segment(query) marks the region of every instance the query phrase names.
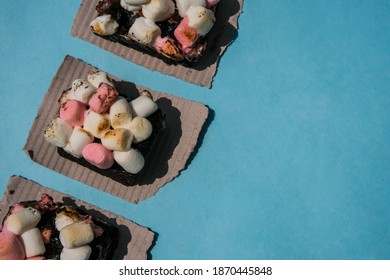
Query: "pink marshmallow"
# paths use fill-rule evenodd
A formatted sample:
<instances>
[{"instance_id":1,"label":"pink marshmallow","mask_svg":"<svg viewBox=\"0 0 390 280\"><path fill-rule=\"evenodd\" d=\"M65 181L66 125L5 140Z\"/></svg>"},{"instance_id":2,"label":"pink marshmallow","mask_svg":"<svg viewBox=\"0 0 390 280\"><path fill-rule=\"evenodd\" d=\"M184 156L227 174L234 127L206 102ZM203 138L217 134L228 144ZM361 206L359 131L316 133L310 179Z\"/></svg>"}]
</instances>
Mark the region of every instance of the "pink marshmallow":
<instances>
[{"instance_id":1,"label":"pink marshmallow","mask_svg":"<svg viewBox=\"0 0 390 280\"><path fill-rule=\"evenodd\" d=\"M183 54L178 43L174 40L172 38L166 37L158 37L155 41L153 46L158 52L166 57L170 58L174 60L179 61L183 59Z\"/></svg>"},{"instance_id":2,"label":"pink marshmallow","mask_svg":"<svg viewBox=\"0 0 390 280\"><path fill-rule=\"evenodd\" d=\"M66 123L74 127L77 126L82 126L84 122L84 114L86 110L86 106L82 103L76 100L69 100L61 107L60 112L60 118Z\"/></svg>"},{"instance_id":3,"label":"pink marshmallow","mask_svg":"<svg viewBox=\"0 0 390 280\"><path fill-rule=\"evenodd\" d=\"M21 260L25 259L25 252L23 246L21 242L17 236L11 232L6 230L3 227L3 231L0 232L0 260Z\"/></svg>"},{"instance_id":4,"label":"pink marshmallow","mask_svg":"<svg viewBox=\"0 0 390 280\"><path fill-rule=\"evenodd\" d=\"M209 8L214 6L220 2L220 0L206 0L206 7L207 7Z\"/></svg>"},{"instance_id":5,"label":"pink marshmallow","mask_svg":"<svg viewBox=\"0 0 390 280\"><path fill-rule=\"evenodd\" d=\"M82 154L85 160L86 160L91 164L101 169L107 169L111 167L113 165L114 161L113 153L101 144L99 143L90 143L83 149Z\"/></svg>"},{"instance_id":6,"label":"pink marshmallow","mask_svg":"<svg viewBox=\"0 0 390 280\"><path fill-rule=\"evenodd\" d=\"M174 33L175 38L176 38L181 45L183 50L185 51L186 49L190 48L195 44L199 37L199 34L194 29L189 26L189 21L187 16L182 19L182 20L175 30Z\"/></svg>"},{"instance_id":7,"label":"pink marshmallow","mask_svg":"<svg viewBox=\"0 0 390 280\"><path fill-rule=\"evenodd\" d=\"M96 92L91 98L89 101L89 105L91 110L95 112L100 114L105 113L109 110L110 106L114 103L117 98L119 94L117 90L113 87L105 83L102 83L99 87Z\"/></svg>"}]
</instances>

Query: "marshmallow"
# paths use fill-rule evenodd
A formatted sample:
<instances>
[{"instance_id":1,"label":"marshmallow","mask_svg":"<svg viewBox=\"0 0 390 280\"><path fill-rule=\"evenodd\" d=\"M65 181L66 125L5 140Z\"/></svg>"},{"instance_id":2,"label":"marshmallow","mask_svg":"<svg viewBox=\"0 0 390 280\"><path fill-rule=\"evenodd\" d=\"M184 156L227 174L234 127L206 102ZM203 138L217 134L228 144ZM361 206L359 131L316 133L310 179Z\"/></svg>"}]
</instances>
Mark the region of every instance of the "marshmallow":
<instances>
[{"instance_id":1,"label":"marshmallow","mask_svg":"<svg viewBox=\"0 0 390 280\"><path fill-rule=\"evenodd\" d=\"M153 20L148 19L144 17L138 17L130 28L128 34L129 37L134 40L144 45L152 45L156 38L161 35L161 30L159 26L157 26Z\"/></svg>"},{"instance_id":2,"label":"marshmallow","mask_svg":"<svg viewBox=\"0 0 390 280\"><path fill-rule=\"evenodd\" d=\"M214 13L210 10L204 7L200 6L189 6L191 7L187 10L188 24L188 25L192 28L201 36L205 36L210 30L213 26L216 20Z\"/></svg>"},{"instance_id":3,"label":"marshmallow","mask_svg":"<svg viewBox=\"0 0 390 280\"><path fill-rule=\"evenodd\" d=\"M101 139L102 144L108 149L114 151L125 151L129 150L132 142L133 136L129 129L121 128L114 128L116 129L109 130L104 133Z\"/></svg>"},{"instance_id":4,"label":"marshmallow","mask_svg":"<svg viewBox=\"0 0 390 280\"><path fill-rule=\"evenodd\" d=\"M167 36L168 37L159 37L161 36L157 37L153 45L156 51L163 55L163 56L167 57L176 61L179 61L183 59L183 54L179 45L175 40Z\"/></svg>"},{"instance_id":5,"label":"marshmallow","mask_svg":"<svg viewBox=\"0 0 390 280\"><path fill-rule=\"evenodd\" d=\"M206 0L176 0L176 7L177 5L178 12L181 17L185 17L190 6L199 6L206 7Z\"/></svg>"},{"instance_id":6,"label":"marshmallow","mask_svg":"<svg viewBox=\"0 0 390 280\"><path fill-rule=\"evenodd\" d=\"M5 222L7 227L7 230L17 235L21 235L24 232L33 228L38 224L41 218L41 216L40 212L36 209L31 207L27 207L19 211L8 216L8 217Z\"/></svg>"},{"instance_id":7,"label":"marshmallow","mask_svg":"<svg viewBox=\"0 0 390 280\"><path fill-rule=\"evenodd\" d=\"M67 124L60 118L55 118L48 124L44 132L44 138L50 143L58 147L64 147L67 143L71 135L73 130L72 126L71 126Z\"/></svg>"},{"instance_id":8,"label":"marshmallow","mask_svg":"<svg viewBox=\"0 0 390 280\"><path fill-rule=\"evenodd\" d=\"M106 169L110 168L113 164L114 162L113 153L100 143L90 143L84 148L82 152L83 158L91 164L101 169Z\"/></svg>"},{"instance_id":9,"label":"marshmallow","mask_svg":"<svg viewBox=\"0 0 390 280\"><path fill-rule=\"evenodd\" d=\"M149 3L152 0L121 0L127 4L132 5L141 5Z\"/></svg>"},{"instance_id":10,"label":"marshmallow","mask_svg":"<svg viewBox=\"0 0 390 280\"><path fill-rule=\"evenodd\" d=\"M74 248L82 246L87 244L91 242L94 238L94 234L92 228L90 224L86 222L76 222L74 223L64 227L60 232L59 237L59 239L62 245L66 248Z\"/></svg>"},{"instance_id":11,"label":"marshmallow","mask_svg":"<svg viewBox=\"0 0 390 280\"><path fill-rule=\"evenodd\" d=\"M80 158L82 155L82 151L87 144L91 143L95 140L94 139L93 135L84 129L80 127L75 127L66 146L65 145L64 150L75 157Z\"/></svg>"},{"instance_id":12,"label":"marshmallow","mask_svg":"<svg viewBox=\"0 0 390 280\"><path fill-rule=\"evenodd\" d=\"M91 98L89 101L89 105L91 110L99 114L107 112L112 104L115 102L119 94L117 90L113 87L108 84L102 82L96 92Z\"/></svg>"},{"instance_id":13,"label":"marshmallow","mask_svg":"<svg viewBox=\"0 0 390 280\"><path fill-rule=\"evenodd\" d=\"M72 82L72 85L70 97L70 98L75 99L85 104L88 104L89 100L95 92L95 88L93 87L91 83L86 80L82 79L77 79Z\"/></svg>"},{"instance_id":14,"label":"marshmallow","mask_svg":"<svg viewBox=\"0 0 390 280\"><path fill-rule=\"evenodd\" d=\"M92 252L92 250L90 246L88 245L84 245L76 248L63 248L60 255L60 260L88 260Z\"/></svg>"},{"instance_id":15,"label":"marshmallow","mask_svg":"<svg viewBox=\"0 0 390 280\"><path fill-rule=\"evenodd\" d=\"M119 97L112 105L110 108L109 112L110 122L112 127L115 128L124 127L130 123L132 119L132 115L131 110L129 103L125 98L121 97Z\"/></svg>"},{"instance_id":16,"label":"marshmallow","mask_svg":"<svg viewBox=\"0 0 390 280\"><path fill-rule=\"evenodd\" d=\"M61 106L65 104L68 100L73 99L74 99L73 97L73 93L71 89L71 88L64 91L63 92L60 97L58 101L59 105Z\"/></svg>"},{"instance_id":17,"label":"marshmallow","mask_svg":"<svg viewBox=\"0 0 390 280\"><path fill-rule=\"evenodd\" d=\"M110 129L110 122L108 116L103 114L99 114L94 112L90 110L88 110L85 117L84 124L83 128L90 133L95 137L100 138L106 131Z\"/></svg>"},{"instance_id":18,"label":"marshmallow","mask_svg":"<svg viewBox=\"0 0 390 280\"><path fill-rule=\"evenodd\" d=\"M106 72L104 72L97 70L92 70L94 71L90 71L87 76L87 80L94 88L98 88L99 87L101 83L105 83L113 87L114 87L114 85L108 76Z\"/></svg>"},{"instance_id":19,"label":"marshmallow","mask_svg":"<svg viewBox=\"0 0 390 280\"><path fill-rule=\"evenodd\" d=\"M140 96L130 102L130 106L134 117L136 116L147 117L154 113L158 108L158 106L153 100L150 96L144 95L140 95Z\"/></svg>"},{"instance_id":20,"label":"marshmallow","mask_svg":"<svg viewBox=\"0 0 390 280\"><path fill-rule=\"evenodd\" d=\"M41 234L40 230L36 227L24 232L21 236L22 242L24 246L24 247L27 259L28 258L36 256L43 255L45 251L45 247Z\"/></svg>"},{"instance_id":21,"label":"marshmallow","mask_svg":"<svg viewBox=\"0 0 390 280\"><path fill-rule=\"evenodd\" d=\"M216 6L220 1L221 0L206 0L206 7L209 8Z\"/></svg>"},{"instance_id":22,"label":"marshmallow","mask_svg":"<svg viewBox=\"0 0 390 280\"><path fill-rule=\"evenodd\" d=\"M25 259L25 252L22 244L18 237L18 236L11 232L7 231L6 232L3 227L3 231L0 232L0 260L21 260Z\"/></svg>"},{"instance_id":23,"label":"marshmallow","mask_svg":"<svg viewBox=\"0 0 390 280\"><path fill-rule=\"evenodd\" d=\"M181 45L184 52L188 51L187 50L187 49L191 49L194 44L196 43L200 36L197 32L197 31L192 28L188 25L188 21L189 21L188 17L186 15L181 21L174 31L174 36Z\"/></svg>"},{"instance_id":24,"label":"marshmallow","mask_svg":"<svg viewBox=\"0 0 390 280\"><path fill-rule=\"evenodd\" d=\"M74 127L77 126L82 126L84 121L84 117L86 109L86 106L82 103L76 100L68 100L65 104L61 106L60 111L60 118L65 122L70 125Z\"/></svg>"},{"instance_id":25,"label":"marshmallow","mask_svg":"<svg viewBox=\"0 0 390 280\"><path fill-rule=\"evenodd\" d=\"M138 117L137 115L131 122L129 126L129 129L133 135L133 141L134 143L138 143L147 139L152 134L153 128L151 122L147 119L143 117Z\"/></svg>"},{"instance_id":26,"label":"marshmallow","mask_svg":"<svg viewBox=\"0 0 390 280\"><path fill-rule=\"evenodd\" d=\"M155 22L163 21L171 17L174 13L175 9L175 5L172 0L151 0L149 3L142 5L142 13L144 17L151 20Z\"/></svg>"},{"instance_id":27,"label":"marshmallow","mask_svg":"<svg viewBox=\"0 0 390 280\"><path fill-rule=\"evenodd\" d=\"M120 4L122 7L123 8L130 12L140 11L142 8L141 4L129 4L132 2L136 2L138 1L124 0L120 0Z\"/></svg>"},{"instance_id":28,"label":"marshmallow","mask_svg":"<svg viewBox=\"0 0 390 280\"><path fill-rule=\"evenodd\" d=\"M115 151L113 152L115 161L126 171L130 173L135 174L139 173L143 167L145 163L144 157L143 156L138 150L131 148L130 149L130 150L123 152L119 151Z\"/></svg>"},{"instance_id":29,"label":"marshmallow","mask_svg":"<svg viewBox=\"0 0 390 280\"><path fill-rule=\"evenodd\" d=\"M99 35L103 36L107 36L115 34L119 27L119 24L114 20L110 14L106 14L106 15L99 16L94 19L90 24L90 27L93 32Z\"/></svg>"},{"instance_id":30,"label":"marshmallow","mask_svg":"<svg viewBox=\"0 0 390 280\"><path fill-rule=\"evenodd\" d=\"M55 218L55 226L58 231L61 231L64 227L74 223L75 222L73 218L66 214L62 212L58 214L57 214Z\"/></svg>"}]
</instances>

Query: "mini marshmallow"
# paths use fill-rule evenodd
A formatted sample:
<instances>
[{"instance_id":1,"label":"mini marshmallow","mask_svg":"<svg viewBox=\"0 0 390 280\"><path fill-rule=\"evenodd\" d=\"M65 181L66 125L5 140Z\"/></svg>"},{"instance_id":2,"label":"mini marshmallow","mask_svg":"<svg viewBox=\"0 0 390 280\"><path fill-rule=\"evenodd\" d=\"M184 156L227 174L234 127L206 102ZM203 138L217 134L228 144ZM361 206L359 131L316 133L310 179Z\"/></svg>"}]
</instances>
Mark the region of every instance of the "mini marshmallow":
<instances>
[{"instance_id":1,"label":"mini marshmallow","mask_svg":"<svg viewBox=\"0 0 390 280\"><path fill-rule=\"evenodd\" d=\"M216 20L214 13L210 10L204 7L200 6L190 6L190 7L187 12L188 21L188 25L196 31L200 36L204 36L210 31L214 24Z\"/></svg>"},{"instance_id":2,"label":"mini marshmallow","mask_svg":"<svg viewBox=\"0 0 390 280\"><path fill-rule=\"evenodd\" d=\"M177 5L178 12L181 17L185 17L190 6L199 6L206 7L206 0L176 0L176 7Z\"/></svg>"},{"instance_id":3,"label":"mini marshmallow","mask_svg":"<svg viewBox=\"0 0 390 280\"><path fill-rule=\"evenodd\" d=\"M126 4L133 5L141 5L149 3L152 0L123 0Z\"/></svg>"},{"instance_id":4,"label":"mini marshmallow","mask_svg":"<svg viewBox=\"0 0 390 280\"><path fill-rule=\"evenodd\" d=\"M111 167L114 163L114 160L112 152L100 143L90 143L84 148L82 152L83 158L91 164L101 169L107 169Z\"/></svg>"},{"instance_id":5,"label":"mini marshmallow","mask_svg":"<svg viewBox=\"0 0 390 280\"><path fill-rule=\"evenodd\" d=\"M163 55L163 56L167 57L176 61L182 61L184 57L182 51L178 42L171 38L167 36L162 38L161 36L157 37L153 45L156 51Z\"/></svg>"},{"instance_id":6,"label":"mini marshmallow","mask_svg":"<svg viewBox=\"0 0 390 280\"><path fill-rule=\"evenodd\" d=\"M60 231L66 226L74 223L75 222L72 217L69 216L64 213L60 213L56 215L55 220L55 226L58 231Z\"/></svg>"},{"instance_id":7,"label":"mini marshmallow","mask_svg":"<svg viewBox=\"0 0 390 280\"><path fill-rule=\"evenodd\" d=\"M129 103L125 98L121 97L119 97L112 105L110 108L109 113L111 126L114 128L118 128L127 126L131 122L132 118L131 108L130 107Z\"/></svg>"},{"instance_id":8,"label":"mini marshmallow","mask_svg":"<svg viewBox=\"0 0 390 280\"><path fill-rule=\"evenodd\" d=\"M140 11L142 8L141 4L137 5L139 4L130 4L126 2L133 2L129 0L120 0L120 4L122 7L123 8L130 12Z\"/></svg>"},{"instance_id":9,"label":"mini marshmallow","mask_svg":"<svg viewBox=\"0 0 390 280\"><path fill-rule=\"evenodd\" d=\"M55 118L48 124L44 132L44 138L50 143L58 147L64 147L67 143L68 142L73 130L72 126L71 126L67 124L60 118Z\"/></svg>"},{"instance_id":10,"label":"mini marshmallow","mask_svg":"<svg viewBox=\"0 0 390 280\"><path fill-rule=\"evenodd\" d=\"M84 149L87 144L91 143L95 140L94 139L93 135L84 129L80 127L75 127L70 138L68 143L67 144L64 148L65 151L74 156L78 158L81 158L82 154L82 150Z\"/></svg>"},{"instance_id":11,"label":"mini marshmallow","mask_svg":"<svg viewBox=\"0 0 390 280\"><path fill-rule=\"evenodd\" d=\"M130 28L128 34L129 37L134 40L144 45L152 45L156 38L161 35L161 31L160 27L156 25L154 21L146 18L144 17L138 17Z\"/></svg>"},{"instance_id":12,"label":"mini marshmallow","mask_svg":"<svg viewBox=\"0 0 390 280\"><path fill-rule=\"evenodd\" d=\"M105 113L109 110L111 106L116 100L119 94L117 90L113 87L105 83L102 83L96 91L96 92L91 98L88 103L90 107L91 110L95 112L100 114Z\"/></svg>"},{"instance_id":13,"label":"mini marshmallow","mask_svg":"<svg viewBox=\"0 0 390 280\"><path fill-rule=\"evenodd\" d=\"M60 260L88 260L92 252L92 250L90 246L88 245L84 245L76 248L63 248L60 255Z\"/></svg>"},{"instance_id":14,"label":"mini marshmallow","mask_svg":"<svg viewBox=\"0 0 390 280\"><path fill-rule=\"evenodd\" d=\"M21 260L25 259L25 252L22 244L18 236L11 232L7 231L6 232L3 227L3 229L0 233L0 260Z\"/></svg>"},{"instance_id":15,"label":"mini marshmallow","mask_svg":"<svg viewBox=\"0 0 390 280\"><path fill-rule=\"evenodd\" d=\"M74 248L82 246L87 244L91 242L94 238L94 234L92 228L90 224L86 222L76 222L74 223L64 227L60 232L59 237L59 239L62 245L66 248Z\"/></svg>"},{"instance_id":16,"label":"mini marshmallow","mask_svg":"<svg viewBox=\"0 0 390 280\"><path fill-rule=\"evenodd\" d=\"M93 87L97 89L100 85L101 83L105 83L113 87L114 87L114 85L111 80L108 76L106 72L101 71L97 70L92 70L94 71L90 71L87 75L87 80Z\"/></svg>"},{"instance_id":17,"label":"mini marshmallow","mask_svg":"<svg viewBox=\"0 0 390 280\"><path fill-rule=\"evenodd\" d=\"M24 247L26 256L28 258L36 256L43 255L45 251L45 247L41 234L40 230L36 227L24 232L21 236L22 243Z\"/></svg>"},{"instance_id":18,"label":"mini marshmallow","mask_svg":"<svg viewBox=\"0 0 390 280\"><path fill-rule=\"evenodd\" d=\"M220 1L221 0L206 0L206 7L209 8L216 6Z\"/></svg>"},{"instance_id":19,"label":"mini marshmallow","mask_svg":"<svg viewBox=\"0 0 390 280\"><path fill-rule=\"evenodd\" d=\"M143 167L145 163L144 157L143 156L138 150L131 148L129 149L131 150L123 152L119 151L115 151L113 152L115 161L126 171L130 173L135 174L139 173Z\"/></svg>"},{"instance_id":20,"label":"mini marshmallow","mask_svg":"<svg viewBox=\"0 0 390 280\"><path fill-rule=\"evenodd\" d=\"M131 122L129 126L129 129L133 135L133 141L134 143L138 143L147 139L152 134L153 128L151 122L147 119L146 118L137 116Z\"/></svg>"},{"instance_id":21,"label":"mini marshmallow","mask_svg":"<svg viewBox=\"0 0 390 280\"><path fill-rule=\"evenodd\" d=\"M95 92L95 88L93 87L91 83L86 80L82 79L77 79L72 82L72 85L70 97L70 98L75 99L87 105L89 101L92 96Z\"/></svg>"},{"instance_id":22,"label":"mini marshmallow","mask_svg":"<svg viewBox=\"0 0 390 280\"><path fill-rule=\"evenodd\" d=\"M40 213L37 209L31 207L27 207L15 213L13 213L9 216L8 217L5 222L7 227L7 230L17 235L20 235L26 231L31 229L35 227L39 222L41 218L41 214Z\"/></svg>"},{"instance_id":23,"label":"mini marshmallow","mask_svg":"<svg viewBox=\"0 0 390 280\"><path fill-rule=\"evenodd\" d=\"M140 95L140 96L130 102L130 106L134 117L136 116L147 117L154 113L158 108L158 106L153 100L153 99L148 96L144 95Z\"/></svg>"},{"instance_id":24,"label":"mini marshmallow","mask_svg":"<svg viewBox=\"0 0 390 280\"><path fill-rule=\"evenodd\" d=\"M171 17L174 13L175 9L175 5L172 0L151 0L150 2L144 5L142 5L142 13L144 17L151 20L155 22L163 21Z\"/></svg>"},{"instance_id":25,"label":"mini marshmallow","mask_svg":"<svg viewBox=\"0 0 390 280\"><path fill-rule=\"evenodd\" d=\"M108 116L104 114L100 114L96 113L91 110L88 110L85 117L84 124L83 128L97 138L101 138L101 137L106 131L110 129L110 123L109 118Z\"/></svg>"},{"instance_id":26,"label":"mini marshmallow","mask_svg":"<svg viewBox=\"0 0 390 280\"><path fill-rule=\"evenodd\" d=\"M93 32L99 35L103 36L107 36L115 34L119 27L119 25L113 18L110 14L106 14L106 15L99 16L94 19L90 24L90 27Z\"/></svg>"},{"instance_id":27,"label":"mini marshmallow","mask_svg":"<svg viewBox=\"0 0 390 280\"><path fill-rule=\"evenodd\" d=\"M125 151L129 150L132 142L133 136L129 129L121 128L114 128L116 129L109 130L105 132L101 139L102 144L108 149L114 151Z\"/></svg>"},{"instance_id":28,"label":"mini marshmallow","mask_svg":"<svg viewBox=\"0 0 390 280\"><path fill-rule=\"evenodd\" d=\"M68 101L60 107L60 118L69 125L73 127L78 126L82 126L84 121L84 117L86 109L86 105L82 103L79 101L73 99Z\"/></svg>"}]
</instances>

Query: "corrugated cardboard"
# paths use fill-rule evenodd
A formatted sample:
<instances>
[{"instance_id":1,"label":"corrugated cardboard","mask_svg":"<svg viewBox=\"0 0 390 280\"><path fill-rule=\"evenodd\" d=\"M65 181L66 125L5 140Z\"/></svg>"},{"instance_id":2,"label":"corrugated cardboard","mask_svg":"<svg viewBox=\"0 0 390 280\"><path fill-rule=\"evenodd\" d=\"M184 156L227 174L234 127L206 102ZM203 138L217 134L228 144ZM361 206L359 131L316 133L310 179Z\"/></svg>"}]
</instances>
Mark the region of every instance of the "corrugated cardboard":
<instances>
[{"instance_id":1,"label":"corrugated cardboard","mask_svg":"<svg viewBox=\"0 0 390 280\"><path fill-rule=\"evenodd\" d=\"M223 0L218 5L216 13L216 24L209 33L207 43L208 47L202 59L191 68L179 65L169 65L157 58L124 46L118 43L111 42L93 34L89 27L90 23L97 15L95 7L98 2L97 0L83 0L74 21L71 32L73 36L87 41L115 54L125 59L152 70L158 71L164 74L171 75L188 82L203 86L211 87L213 79L216 73L219 61L227 46L231 44L237 35L238 25L238 18L241 13L243 5L243 0Z\"/></svg>"},{"instance_id":2,"label":"corrugated cardboard","mask_svg":"<svg viewBox=\"0 0 390 280\"><path fill-rule=\"evenodd\" d=\"M155 240L155 233L145 227L138 225L131 221L107 211L101 209L95 206L86 203L75 198L56 191L50 188L44 187L34 182L18 176L13 176L10 179L3 197L0 203L0 222L2 222L10 207L21 201L34 200L40 200L41 194L46 193L53 197L54 201L59 202L65 202L73 204L86 210L86 213L90 214L111 224L117 226L119 231L117 248L112 259L139 260L146 260L150 257L150 252Z\"/></svg>"},{"instance_id":3,"label":"corrugated cardboard","mask_svg":"<svg viewBox=\"0 0 390 280\"><path fill-rule=\"evenodd\" d=\"M154 147L143 169L139 174L137 182L134 186L125 186L95 172L72 161L59 156L55 147L47 142L44 138L44 131L49 121L55 117L59 110L58 100L64 90L70 87L73 80L80 78L86 78L89 71L96 68L73 57L67 56L53 79L49 89L44 98L31 128L24 150L32 160L55 171L123 199L134 203L152 196L163 186L175 178L185 168L190 156L196 148L199 135L208 116L208 108L202 104L148 89L159 106L166 116L166 130ZM144 87L112 77L121 88L126 90L126 94L135 98Z\"/></svg>"}]
</instances>

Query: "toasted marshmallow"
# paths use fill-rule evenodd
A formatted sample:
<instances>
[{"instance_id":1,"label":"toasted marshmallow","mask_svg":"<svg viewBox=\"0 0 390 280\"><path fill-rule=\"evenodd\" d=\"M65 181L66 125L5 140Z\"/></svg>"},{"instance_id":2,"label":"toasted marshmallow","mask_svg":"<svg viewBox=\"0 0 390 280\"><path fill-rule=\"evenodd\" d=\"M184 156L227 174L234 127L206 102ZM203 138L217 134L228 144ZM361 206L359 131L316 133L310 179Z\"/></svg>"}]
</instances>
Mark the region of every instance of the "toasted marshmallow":
<instances>
[{"instance_id":1,"label":"toasted marshmallow","mask_svg":"<svg viewBox=\"0 0 390 280\"><path fill-rule=\"evenodd\" d=\"M62 245L66 248L74 248L82 246L87 244L91 242L94 238L94 234L92 228L90 224L86 222L76 222L74 223L64 227L60 232L59 237L59 239Z\"/></svg>"},{"instance_id":2,"label":"toasted marshmallow","mask_svg":"<svg viewBox=\"0 0 390 280\"><path fill-rule=\"evenodd\" d=\"M72 126L71 126L67 124L60 118L56 118L49 122L49 123L46 128L44 134L45 139L50 143L58 147L64 147L67 143L68 142L73 130Z\"/></svg>"},{"instance_id":3,"label":"toasted marshmallow","mask_svg":"<svg viewBox=\"0 0 390 280\"><path fill-rule=\"evenodd\" d=\"M154 102L152 98L146 95L140 95L140 96L130 102L130 105L132 112L133 117L137 116L146 117L150 116L152 114L158 109L158 105Z\"/></svg>"},{"instance_id":4,"label":"toasted marshmallow","mask_svg":"<svg viewBox=\"0 0 390 280\"><path fill-rule=\"evenodd\" d=\"M181 17L185 17L190 6L199 6L206 7L206 0L176 0L176 7L177 5L178 12Z\"/></svg>"},{"instance_id":5,"label":"toasted marshmallow","mask_svg":"<svg viewBox=\"0 0 390 280\"><path fill-rule=\"evenodd\" d=\"M110 108L109 112L110 122L112 127L115 128L126 127L131 122L132 118L132 114L131 109L129 103L126 99L122 97L118 97L116 101L114 102Z\"/></svg>"},{"instance_id":6,"label":"toasted marshmallow","mask_svg":"<svg viewBox=\"0 0 390 280\"><path fill-rule=\"evenodd\" d=\"M87 131L91 133L94 137L99 138L108 130L110 129L110 123L109 118L108 116L104 114L100 114L96 113L91 110L88 110L85 117L84 124L83 128Z\"/></svg>"},{"instance_id":7,"label":"toasted marshmallow","mask_svg":"<svg viewBox=\"0 0 390 280\"><path fill-rule=\"evenodd\" d=\"M120 0L120 4L122 7L123 8L130 12L140 11L142 8L141 4L131 4L131 2L140 2L138 1L124 0Z\"/></svg>"},{"instance_id":8,"label":"toasted marshmallow","mask_svg":"<svg viewBox=\"0 0 390 280\"><path fill-rule=\"evenodd\" d=\"M102 144L108 149L114 151L125 151L129 150L132 142L133 136L129 129L121 128L114 128L116 129L109 130L105 132L101 139Z\"/></svg>"},{"instance_id":9,"label":"toasted marshmallow","mask_svg":"<svg viewBox=\"0 0 390 280\"><path fill-rule=\"evenodd\" d=\"M95 140L94 139L93 135L84 129L80 127L75 127L70 138L68 143L67 144L64 148L65 151L74 156L78 158L81 158L82 154L82 150L84 149L87 144L91 143Z\"/></svg>"},{"instance_id":10,"label":"toasted marshmallow","mask_svg":"<svg viewBox=\"0 0 390 280\"><path fill-rule=\"evenodd\" d=\"M60 213L56 215L55 220L55 226L58 231L60 231L66 226L74 223L75 222L73 218L69 216L64 213Z\"/></svg>"},{"instance_id":11,"label":"toasted marshmallow","mask_svg":"<svg viewBox=\"0 0 390 280\"><path fill-rule=\"evenodd\" d=\"M132 39L144 45L152 45L157 37L161 35L161 31L160 27L156 25L154 21L146 18L144 17L138 17L130 28L128 34L128 35Z\"/></svg>"},{"instance_id":12,"label":"toasted marshmallow","mask_svg":"<svg viewBox=\"0 0 390 280\"><path fill-rule=\"evenodd\" d=\"M134 143L138 143L147 139L152 134L153 128L151 122L147 119L146 118L137 116L131 122L129 126L129 129L133 135L133 141Z\"/></svg>"},{"instance_id":13,"label":"toasted marshmallow","mask_svg":"<svg viewBox=\"0 0 390 280\"><path fill-rule=\"evenodd\" d=\"M171 17L174 13L175 9L175 5L173 1L171 0L151 0L150 2L144 5L142 5L142 13L144 17L151 20L155 22L163 21Z\"/></svg>"},{"instance_id":14,"label":"toasted marshmallow","mask_svg":"<svg viewBox=\"0 0 390 280\"><path fill-rule=\"evenodd\" d=\"M213 26L216 20L214 13L210 10L204 7L200 6L190 6L190 7L187 12L188 21L188 25L192 28L201 36L205 36L210 30Z\"/></svg>"},{"instance_id":15,"label":"toasted marshmallow","mask_svg":"<svg viewBox=\"0 0 390 280\"><path fill-rule=\"evenodd\" d=\"M70 96L71 99L75 99L87 105L89 101L92 96L95 92L95 88L86 80L82 79L77 79L72 82L72 86Z\"/></svg>"},{"instance_id":16,"label":"toasted marshmallow","mask_svg":"<svg viewBox=\"0 0 390 280\"><path fill-rule=\"evenodd\" d=\"M90 27L93 32L99 35L103 36L107 36L115 34L118 29L119 25L112 17L109 13L105 15L99 16L93 20L90 24Z\"/></svg>"},{"instance_id":17,"label":"toasted marshmallow","mask_svg":"<svg viewBox=\"0 0 390 280\"><path fill-rule=\"evenodd\" d=\"M88 260L92 252L92 250L90 246L88 245L84 245L79 247L70 249L71 248L63 248L60 255L60 260Z\"/></svg>"},{"instance_id":18,"label":"toasted marshmallow","mask_svg":"<svg viewBox=\"0 0 390 280\"><path fill-rule=\"evenodd\" d=\"M21 235L22 243L24 247L26 256L28 258L36 256L43 255L45 251L45 247L41 234L40 230L36 227L26 231L22 234Z\"/></svg>"},{"instance_id":19,"label":"toasted marshmallow","mask_svg":"<svg viewBox=\"0 0 390 280\"><path fill-rule=\"evenodd\" d=\"M165 37L157 37L153 45L156 51L163 55L163 56L167 57L176 61L182 61L184 57L182 51L178 42L174 40L174 39L167 36Z\"/></svg>"},{"instance_id":20,"label":"toasted marshmallow","mask_svg":"<svg viewBox=\"0 0 390 280\"><path fill-rule=\"evenodd\" d=\"M26 231L31 229L35 227L39 222L41 218L41 216L40 212L36 209L31 207L27 207L17 212L11 214L6 220L6 224L8 231L12 232L17 235L20 235Z\"/></svg>"},{"instance_id":21,"label":"toasted marshmallow","mask_svg":"<svg viewBox=\"0 0 390 280\"><path fill-rule=\"evenodd\" d=\"M96 89L103 83L105 83L113 87L114 87L114 85L111 80L108 76L106 72L101 71L97 70L92 70L94 71L90 71L87 76L87 81Z\"/></svg>"},{"instance_id":22,"label":"toasted marshmallow","mask_svg":"<svg viewBox=\"0 0 390 280\"><path fill-rule=\"evenodd\" d=\"M143 167L145 163L144 157L143 156L138 150L131 148L130 149L130 150L123 152L119 151L115 151L113 152L115 161L126 171L130 173L135 174L139 173Z\"/></svg>"}]
</instances>

